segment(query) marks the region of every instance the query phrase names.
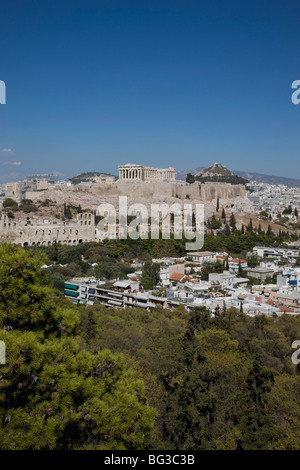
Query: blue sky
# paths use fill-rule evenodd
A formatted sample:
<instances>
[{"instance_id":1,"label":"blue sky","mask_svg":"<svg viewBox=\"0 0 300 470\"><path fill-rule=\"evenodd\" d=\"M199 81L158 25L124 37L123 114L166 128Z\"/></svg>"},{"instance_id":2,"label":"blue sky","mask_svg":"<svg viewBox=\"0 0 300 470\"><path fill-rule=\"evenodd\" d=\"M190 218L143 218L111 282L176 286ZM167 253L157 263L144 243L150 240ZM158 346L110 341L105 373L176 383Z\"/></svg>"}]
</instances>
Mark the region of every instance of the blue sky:
<instances>
[{"instance_id":1,"label":"blue sky","mask_svg":"<svg viewBox=\"0 0 300 470\"><path fill-rule=\"evenodd\" d=\"M300 178L300 105L296 106L291 103L291 83L300 78L300 1L265 0L239 1L141 0L137 1L97 0L2 0L0 4L0 80L5 81L7 89L7 105L0 105L0 182L19 179L30 173L58 172L67 177L83 171L99 171L117 173L117 165L130 162L160 167L175 166L178 170L206 166L216 161L232 169L254 171L276 175Z\"/></svg>"}]
</instances>

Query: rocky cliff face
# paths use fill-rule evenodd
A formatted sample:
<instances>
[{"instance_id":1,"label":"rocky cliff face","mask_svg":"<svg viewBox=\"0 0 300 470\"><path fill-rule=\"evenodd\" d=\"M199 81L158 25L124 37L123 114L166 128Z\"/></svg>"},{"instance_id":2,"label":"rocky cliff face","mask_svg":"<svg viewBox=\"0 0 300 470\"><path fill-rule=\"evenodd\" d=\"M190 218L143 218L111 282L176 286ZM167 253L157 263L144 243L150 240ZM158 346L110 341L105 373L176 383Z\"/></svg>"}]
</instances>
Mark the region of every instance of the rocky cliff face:
<instances>
[{"instance_id":1,"label":"rocky cliff face","mask_svg":"<svg viewBox=\"0 0 300 470\"><path fill-rule=\"evenodd\" d=\"M165 203L171 205L175 203L184 204L204 204L205 219L209 218L215 213L218 199L220 208L225 208L226 212L235 212L240 215L252 213L253 209L249 200L245 195L245 187L241 185L232 185L225 183L190 184L179 182L170 183L166 182L120 182L110 184L93 184L89 187L82 185L77 185L73 187L69 187L30 192L30 199L37 202L48 199L55 202L54 207L44 208L40 206L38 213L34 214L19 212L15 214L15 218L10 220L4 211L0 216L0 239L24 245L45 245L53 243L56 239L59 243L72 244L88 241L98 241L99 237L95 228L93 215L91 211L95 210L103 203L112 204L117 212L119 208L119 196L128 196L127 206L138 203L145 205L150 215L151 203L161 204ZM89 210L89 213L79 214L71 220L56 219L56 211L61 211L64 203L74 206L81 206L82 210Z\"/></svg>"},{"instance_id":2,"label":"rocky cliff face","mask_svg":"<svg viewBox=\"0 0 300 470\"><path fill-rule=\"evenodd\" d=\"M82 209L88 209L95 210L100 204L105 203L113 204L118 208L119 196L128 196L128 204L139 203L144 204L148 209L152 203L165 203L172 204L175 202L189 203L187 202L203 203L210 214L214 210L218 199L220 207L230 208L234 208L238 200L243 202L239 203L239 207L249 212L253 210L252 206L245 194L245 187L242 185L232 185L225 183L206 183L201 185L197 182L192 184L181 182L167 183L169 182L119 182L110 185L94 184L90 187L86 187L78 185L70 188L65 188L53 189L36 193L30 192L30 198L34 200L42 200L49 199L54 200L59 204L65 203L75 205L81 205Z\"/></svg>"}]
</instances>

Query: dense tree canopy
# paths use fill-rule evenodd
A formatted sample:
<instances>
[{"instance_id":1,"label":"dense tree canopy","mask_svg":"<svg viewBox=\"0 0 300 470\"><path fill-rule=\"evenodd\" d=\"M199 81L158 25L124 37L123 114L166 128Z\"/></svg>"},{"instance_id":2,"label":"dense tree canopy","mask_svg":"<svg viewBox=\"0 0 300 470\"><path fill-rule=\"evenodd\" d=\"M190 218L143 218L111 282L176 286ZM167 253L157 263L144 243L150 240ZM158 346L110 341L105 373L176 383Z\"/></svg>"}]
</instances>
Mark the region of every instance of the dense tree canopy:
<instances>
[{"instance_id":1,"label":"dense tree canopy","mask_svg":"<svg viewBox=\"0 0 300 470\"><path fill-rule=\"evenodd\" d=\"M234 309L220 309L213 317L205 307L198 307L188 314L182 305L173 311L154 309L150 312L139 309L118 310L98 304L89 307L69 303L62 294L50 288L44 271L39 268L46 260L39 249L37 253L8 245L0 245L0 340L6 341L7 363L0 366L0 449L176 449L180 450L217 449L300 449L299 367L291 362L292 342L300 337L300 317L286 315L276 318L262 316L250 317ZM97 246L89 243L88 246L76 248L85 259L98 255ZM116 262L125 256L122 245L111 243ZM58 257L69 255L63 246L50 247ZM244 240L251 240L257 234L246 232ZM104 243L99 249L107 249Z\"/></svg>"},{"instance_id":2,"label":"dense tree canopy","mask_svg":"<svg viewBox=\"0 0 300 470\"><path fill-rule=\"evenodd\" d=\"M78 343L71 338L58 339L54 338L41 342L35 333L15 330L1 336L6 340L8 364L1 367L0 396L0 449L7 449L137 449L143 446L143 436L151 431L155 411L147 406L142 382L134 378L132 373L126 370L123 358L106 350L100 351L94 355L83 349L79 349Z\"/></svg>"},{"instance_id":3,"label":"dense tree canopy","mask_svg":"<svg viewBox=\"0 0 300 470\"><path fill-rule=\"evenodd\" d=\"M143 447L144 438L152 430L155 411L147 405L142 381L137 379L133 372L129 370L122 356L103 349L91 353L85 348L79 336L73 336L79 333L79 314L76 310L68 308L56 308L51 289L46 285L45 274L39 269L44 258L11 245L1 245L0 250L0 283L1 289L0 320L1 324L0 339L5 341L7 364L1 366L0 385L0 449L71 449L82 448L105 449L137 449Z\"/></svg>"}]
</instances>

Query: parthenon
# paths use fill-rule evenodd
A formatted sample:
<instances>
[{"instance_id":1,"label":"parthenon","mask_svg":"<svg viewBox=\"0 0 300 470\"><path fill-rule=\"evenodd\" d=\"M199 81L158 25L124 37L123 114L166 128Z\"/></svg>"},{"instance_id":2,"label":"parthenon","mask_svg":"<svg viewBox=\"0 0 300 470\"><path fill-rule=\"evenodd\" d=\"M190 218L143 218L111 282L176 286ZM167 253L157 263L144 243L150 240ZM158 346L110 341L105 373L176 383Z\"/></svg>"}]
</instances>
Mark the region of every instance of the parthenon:
<instances>
[{"instance_id":1,"label":"parthenon","mask_svg":"<svg viewBox=\"0 0 300 470\"><path fill-rule=\"evenodd\" d=\"M159 169L152 167L148 167L140 165L132 164L119 165L119 180L132 181L132 180L149 181L175 181L175 168L171 167L164 169Z\"/></svg>"}]
</instances>

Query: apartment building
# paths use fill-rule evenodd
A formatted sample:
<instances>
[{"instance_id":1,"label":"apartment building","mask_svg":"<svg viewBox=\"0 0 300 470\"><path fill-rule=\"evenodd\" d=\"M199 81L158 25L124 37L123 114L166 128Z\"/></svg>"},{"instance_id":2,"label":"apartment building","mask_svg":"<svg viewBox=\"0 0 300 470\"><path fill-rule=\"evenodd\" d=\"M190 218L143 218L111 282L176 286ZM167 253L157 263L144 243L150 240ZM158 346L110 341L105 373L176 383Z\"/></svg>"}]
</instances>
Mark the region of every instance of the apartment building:
<instances>
[{"instance_id":1,"label":"apartment building","mask_svg":"<svg viewBox=\"0 0 300 470\"><path fill-rule=\"evenodd\" d=\"M93 305L96 301L106 306L121 309L128 307L134 307L149 310L156 307L171 309L177 307L180 303L164 297L158 297L146 292L139 291L140 286L138 281L132 279L117 281L113 283L107 283L99 281L93 278L74 278L64 283L64 291L65 297L69 299L74 303L78 304Z\"/></svg>"},{"instance_id":2,"label":"apartment building","mask_svg":"<svg viewBox=\"0 0 300 470\"><path fill-rule=\"evenodd\" d=\"M257 267L255 268L247 268L246 272L246 276L255 278L263 282L268 278L273 276L274 275L274 271L273 270L268 268Z\"/></svg>"},{"instance_id":3,"label":"apartment building","mask_svg":"<svg viewBox=\"0 0 300 470\"><path fill-rule=\"evenodd\" d=\"M269 247L259 246L255 246L253 249L252 254L256 255L263 258L267 258L279 261L283 259L287 259L291 263L295 263L297 259L300 255L300 250L291 248ZM248 254L251 255L251 253Z\"/></svg>"},{"instance_id":4,"label":"apartment building","mask_svg":"<svg viewBox=\"0 0 300 470\"><path fill-rule=\"evenodd\" d=\"M204 264L203 263L216 258L217 254L213 252L207 251L203 251L199 252L188 252L187 254L187 258L191 258L193 262L196 262L200 264Z\"/></svg>"}]
</instances>

